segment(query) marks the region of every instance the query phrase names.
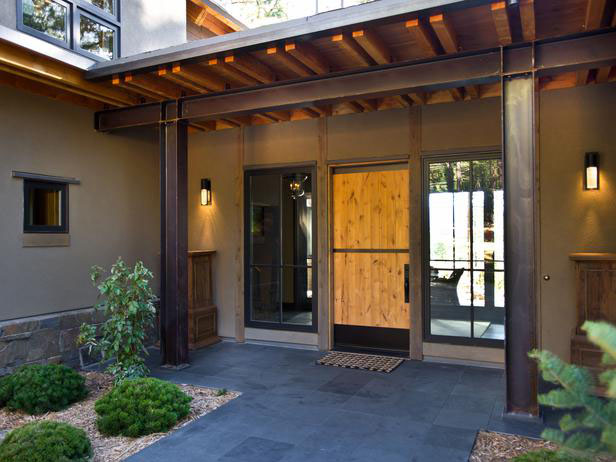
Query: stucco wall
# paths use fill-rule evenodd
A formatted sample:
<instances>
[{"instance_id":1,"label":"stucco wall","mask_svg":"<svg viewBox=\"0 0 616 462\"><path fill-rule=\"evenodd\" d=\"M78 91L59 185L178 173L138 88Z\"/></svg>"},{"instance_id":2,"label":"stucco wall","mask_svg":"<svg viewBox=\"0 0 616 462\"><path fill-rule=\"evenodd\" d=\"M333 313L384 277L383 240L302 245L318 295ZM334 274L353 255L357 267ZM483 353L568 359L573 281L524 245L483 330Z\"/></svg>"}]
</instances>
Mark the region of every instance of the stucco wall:
<instances>
[{"instance_id":1,"label":"stucco wall","mask_svg":"<svg viewBox=\"0 0 616 462\"><path fill-rule=\"evenodd\" d=\"M107 267L119 256L130 262L140 259L157 273L159 266L159 236L160 230L158 152L156 131L149 130L111 135L95 133L92 111L0 86L0 139L2 143L0 149L0 256L0 320L43 314L90 306L95 302L96 293L89 280L89 268L95 264ZM69 186L69 213L70 247L23 248L23 180L12 178L12 170L77 178L82 184Z\"/></svg>"},{"instance_id":2,"label":"stucco wall","mask_svg":"<svg viewBox=\"0 0 616 462\"><path fill-rule=\"evenodd\" d=\"M16 0L0 0L0 25L14 29L16 28Z\"/></svg>"},{"instance_id":3,"label":"stucco wall","mask_svg":"<svg viewBox=\"0 0 616 462\"><path fill-rule=\"evenodd\" d=\"M540 151L541 221L541 270L538 283L541 290L541 322L542 346L565 358L569 358L570 334L575 325L575 292L574 265L567 256L574 252L616 252L616 135L614 113L616 106L616 83L540 93ZM600 155L600 191L582 191L584 152L598 151ZM541 275L550 275L550 281L543 281Z\"/></svg>"},{"instance_id":4,"label":"stucco wall","mask_svg":"<svg viewBox=\"0 0 616 462\"><path fill-rule=\"evenodd\" d=\"M236 178L239 159L239 129L191 135L189 139L189 249L216 249L214 298L219 310L219 335L235 337L235 313L236 239L240 217L236 205ZM402 109L331 117L327 121L327 134L328 156L330 160L353 159L405 155L409 153L409 111ZM423 107L422 148L428 150L493 146L500 144L500 107L498 98L485 100ZM306 120L245 128L244 143L244 166L252 166L314 162L318 155L318 120ZM313 334L272 331L261 332L256 329L246 329L247 339L317 345L317 335ZM199 206L199 178L212 178L213 204L210 208Z\"/></svg>"}]
</instances>

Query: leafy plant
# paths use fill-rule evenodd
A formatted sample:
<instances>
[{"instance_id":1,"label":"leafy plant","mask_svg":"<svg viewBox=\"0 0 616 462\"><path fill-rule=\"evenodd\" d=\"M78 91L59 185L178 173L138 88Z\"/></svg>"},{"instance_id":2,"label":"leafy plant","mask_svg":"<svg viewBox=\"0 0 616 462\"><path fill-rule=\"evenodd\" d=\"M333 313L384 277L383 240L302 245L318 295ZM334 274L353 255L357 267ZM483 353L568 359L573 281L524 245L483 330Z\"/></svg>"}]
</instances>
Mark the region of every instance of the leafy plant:
<instances>
[{"instance_id":1,"label":"leafy plant","mask_svg":"<svg viewBox=\"0 0 616 462\"><path fill-rule=\"evenodd\" d=\"M225 388L220 388L222 389L218 389L216 393L216 396L225 396L228 392L229 391Z\"/></svg>"},{"instance_id":2,"label":"leafy plant","mask_svg":"<svg viewBox=\"0 0 616 462\"><path fill-rule=\"evenodd\" d=\"M93 453L91 443L84 431L64 423L52 421L41 421L24 425L10 432L0 444L0 459L4 462L87 462L91 460Z\"/></svg>"},{"instance_id":3,"label":"leafy plant","mask_svg":"<svg viewBox=\"0 0 616 462\"><path fill-rule=\"evenodd\" d=\"M567 454L562 454L556 451L548 450L538 450L536 451L532 451L522 455L516 457L512 459L512 462L581 462L584 460Z\"/></svg>"},{"instance_id":4,"label":"leafy plant","mask_svg":"<svg viewBox=\"0 0 616 462\"><path fill-rule=\"evenodd\" d=\"M88 392L85 386L85 379L73 369L63 365L50 364L44 365L34 364L20 367L15 373L0 379L0 407L6 407L12 410L22 410L30 414L38 414L65 409L69 405L86 397Z\"/></svg>"},{"instance_id":5,"label":"leafy plant","mask_svg":"<svg viewBox=\"0 0 616 462\"><path fill-rule=\"evenodd\" d=\"M588 458L603 453L616 454L616 391L616 369L610 368L599 376L599 382L607 387L608 400L604 400L593 395L595 380L589 371L581 367L566 363L550 352L534 350L528 355L538 361L540 370L544 379L561 387L539 396L539 403L559 409L576 410L575 414L566 414L559 422L560 429L546 429L541 436L560 445L562 449L561 453L567 453L575 456ZM616 328L608 323L586 321L582 327L590 341L600 347L603 352L603 364L607 366L616 366Z\"/></svg>"},{"instance_id":6,"label":"leafy plant","mask_svg":"<svg viewBox=\"0 0 616 462\"><path fill-rule=\"evenodd\" d=\"M97 425L100 432L107 435L122 435L132 437L167 431L188 414L190 410L189 404L192 398L182 391L177 385L153 378L141 378L143 379L128 380L114 387L112 391L101 398L95 403L95 410L98 416Z\"/></svg>"},{"instance_id":7,"label":"leafy plant","mask_svg":"<svg viewBox=\"0 0 616 462\"><path fill-rule=\"evenodd\" d=\"M156 298L149 284L154 275L139 261L131 270L120 257L112 266L108 277L102 280L103 268L96 266L92 267L90 277L99 292L99 302L96 307L105 311L106 319L102 326L100 339L97 335L96 325L83 324L77 341L79 345L87 345L90 350L95 349L101 353L103 361L113 360L107 371L114 375L116 384L126 379L142 377L147 375L148 371L141 353L147 354L144 343L147 331L153 324L155 316L154 302Z\"/></svg>"}]
</instances>

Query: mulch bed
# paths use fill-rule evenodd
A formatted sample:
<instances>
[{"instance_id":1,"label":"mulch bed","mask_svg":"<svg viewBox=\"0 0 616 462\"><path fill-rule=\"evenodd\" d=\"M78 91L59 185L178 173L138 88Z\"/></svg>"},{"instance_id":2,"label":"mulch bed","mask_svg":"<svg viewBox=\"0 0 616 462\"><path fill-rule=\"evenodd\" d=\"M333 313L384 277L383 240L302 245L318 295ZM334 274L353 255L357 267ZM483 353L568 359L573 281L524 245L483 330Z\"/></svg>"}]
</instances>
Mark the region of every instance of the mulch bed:
<instances>
[{"instance_id":1,"label":"mulch bed","mask_svg":"<svg viewBox=\"0 0 616 462\"><path fill-rule=\"evenodd\" d=\"M478 433L472 453L468 462L504 462L512 460L515 457L531 451L543 449L555 450L556 446L552 443L542 440L513 435L494 432L482 431Z\"/></svg>"},{"instance_id":2,"label":"mulch bed","mask_svg":"<svg viewBox=\"0 0 616 462\"><path fill-rule=\"evenodd\" d=\"M182 390L193 398L189 415L167 433L157 433L138 438L120 437L107 437L99 433L96 426L96 414L94 410L94 404L96 400L112 388L112 378L107 374L95 372L82 373L86 379L86 386L90 392L86 400L74 404L67 409L62 411L33 416L18 412L11 412L6 409L0 409L0 431L9 430L30 422L45 420L52 420L65 422L85 430L92 443L94 454L93 462L110 462L121 461L190 422L208 413L239 396L238 392L228 392L222 396L216 396L217 390L189 385L179 385Z\"/></svg>"}]
</instances>

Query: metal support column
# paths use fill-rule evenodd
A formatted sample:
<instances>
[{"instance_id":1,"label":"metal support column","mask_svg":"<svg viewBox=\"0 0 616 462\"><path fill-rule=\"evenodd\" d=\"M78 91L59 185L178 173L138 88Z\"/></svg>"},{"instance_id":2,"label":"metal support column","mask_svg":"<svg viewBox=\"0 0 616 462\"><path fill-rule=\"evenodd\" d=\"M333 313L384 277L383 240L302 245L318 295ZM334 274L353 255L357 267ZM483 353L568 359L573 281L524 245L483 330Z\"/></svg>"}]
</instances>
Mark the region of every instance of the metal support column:
<instances>
[{"instance_id":1,"label":"metal support column","mask_svg":"<svg viewBox=\"0 0 616 462\"><path fill-rule=\"evenodd\" d=\"M161 173L161 309L160 313L161 337L161 353L163 365L174 368L182 368L188 366L188 281L187 252L188 232L187 203L187 163L188 159L187 148L187 123L183 121L163 122L160 127Z\"/></svg>"},{"instance_id":2,"label":"metal support column","mask_svg":"<svg viewBox=\"0 0 616 462\"><path fill-rule=\"evenodd\" d=\"M535 208L537 203L535 158L536 144L535 136L536 100L534 70L519 74L503 75L502 87L503 156L505 183L505 272L506 326L505 354L506 358L506 413L510 415L530 417L538 415L537 394L537 367L528 357L528 352L536 346L536 316L535 257L537 249L535 239Z\"/></svg>"}]
</instances>

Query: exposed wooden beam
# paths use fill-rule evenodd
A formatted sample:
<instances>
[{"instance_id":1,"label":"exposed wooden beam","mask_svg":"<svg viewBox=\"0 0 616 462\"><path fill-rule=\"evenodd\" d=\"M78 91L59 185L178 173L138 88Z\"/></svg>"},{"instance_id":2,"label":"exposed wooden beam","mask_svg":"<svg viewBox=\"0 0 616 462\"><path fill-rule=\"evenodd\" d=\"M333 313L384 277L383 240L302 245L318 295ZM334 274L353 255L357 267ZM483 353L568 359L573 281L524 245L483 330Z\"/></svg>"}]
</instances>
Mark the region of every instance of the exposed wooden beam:
<instances>
[{"instance_id":1,"label":"exposed wooden beam","mask_svg":"<svg viewBox=\"0 0 616 462\"><path fill-rule=\"evenodd\" d=\"M369 55L359 46L355 40L350 39L346 33L332 35L331 39L332 43L345 53L345 55L352 59L357 66L371 66L373 63Z\"/></svg>"},{"instance_id":2,"label":"exposed wooden beam","mask_svg":"<svg viewBox=\"0 0 616 462\"><path fill-rule=\"evenodd\" d=\"M368 99L361 99L363 100L358 100L356 103L360 106L364 112L369 112L378 110L378 100L374 99L366 100Z\"/></svg>"},{"instance_id":3,"label":"exposed wooden beam","mask_svg":"<svg viewBox=\"0 0 616 462\"><path fill-rule=\"evenodd\" d=\"M394 100L401 106L399 107L410 107L413 105L413 101L409 96L405 95L396 95L398 96L394 96Z\"/></svg>"},{"instance_id":4,"label":"exposed wooden beam","mask_svg":"<svg viewBox=\"0 0 616 462\"><path fill-rule=\"evenodd\" d=\"M324 74L330 72L330 65L325 59L312 45L308 43L291 41L285 44L285 51L302 63L316 74Z\"/></svg>"},{"instance_id":5,"label":"exposed wooden beam","mask_svg":"<svg viewBox=\"0 0 616 462\"><path fill-rule=\"evenodd\" d=\"M269 58L277 62L279 65L288 69L297 76L306 77L314 75L313 71L301 62L278 46L274 46L267 48L266 53Z\"/></svg>"},{"instance_id":6,"label":"exposed wooden beam","mask_svg":"<svg viewBox=\"0 0 616 462\"><path fill-rule=\"evenodd\" d=\"M471 99L478 99L481 97L480 88L478 85L469 85L464 87L465 89L466 94L469 95L470 100Z\"/></svg>"},{"instance_id":7,"label":"exposed wooden beam","mask_svg":"<svg viewBox=\"0 0 616 462\"><path fill-rule=\"evenodd\" d=\"M330 105L326 105L322 106L314 106L310 108L315 111L322 117L328 117L332 115L332 106Z\"/></svg>"},{"instance_id":8,"label":"exposed wooden beam","mask_svg":"<svg viewBox=\"0 0 616 462\"><path fill-rule=\"evenodd\" d=\"M611 71L611 67L603 67L599 69L597 69L596 78L596 83L607 83L609 80L610 73Z\"/></svg>"},{"instance_id":9,"label":"exposed wooden beam","mask_svg":"<svg viewBox=\"0 0 616 462\"><path fill-rule=\"evenodd\" d=\"M586 30L590 30L599 28L602 24L602 20L606 9L607 4L607 0L587 0L587 4L585 20L584 27Z\"/></svg>"},{"instance_id":10,"label":"exposed wooden beam","mask_svg":"<svg viewBox=\"0 0 616 462\"><path fill-rule=\"evenodd\" d=\"M176 81L181 84L181 82L185 82L193 84L210 91L221 91L225 89L224 81L208 72L204 67L197 65L174 63L171 68L171 72L167 72L165 76L168 79Z\"/></svg>"},{"instance_id":11,"label":"exposed wooden beam","mask_svg":"<svg viewBox=\"0 0 616 462\"><path fill-rule=\"evenodd\" d=\"M413 102L413 103L418 105L427 104L429 97L429 95L425 93L421 93L417 92L418 93L412 93L408 95L409 97Z\"/></svg>"},{"instance_id":12,"label":"exposed wooden beam","mask_svg":"<svg viewBox=\"0 0 616 462\"><path fill-rule=\"evenodd\" d=\"M211 90L206 87L202 86L192 81L183 78L179 76L179 70L177 73L173 73L172 70L166 67L162 67L158 69L157 74L160 77L184 88L186 88L197 93L205 93Z\"/></svg>"},{"instance_id":13,"label":"exposed wooden beam","mask_svg":"<svg viewBox=\"0 0 616 462\"><path fill-rule=\"evenodd\" d=\"M427 57L436 56L439 52L438 46L434 39L431 36L426 26L418 19L413 19L405 22L407 31L411 34L418 46L422 50L422 54Z\"/></svg>"},{"instance_id":14,"label":"exposed wooden beam","mask_svg":"<svg viewBox=\"0 0 616 462\"><path fill-rule=\"evenodd\" d=\"M159 101L166 98L156 93L140 87L132 85L132 77L130 77L128 83L123 77L119 76L114 76L112 80L112 85L113 85L131 92L141 98L149 100Z\"/></svg>"},{"instance_id":15,"label":"exposed wooden beam","mask_svg":"<svg viewBox=\"0 0 616 462\"><path fill-rule=\"evenodd\" d=\"M577 71L576 76L576 86L583 86L587 84L589 78L590 70L585 69L583 70Z\"/></svg>"},{"instance_id":16,"label":"exposed wooden beam","mask_svg":"<svg viewBox=\"0 0 616 462\"><path fill-rule=\"evenodd\" d=\"M148 75L142 74L132 75L130 72L124 75L124 83L131 87L140 89L159 96L159 99L176 99L182 96L186 96L184 91L176 86L167 84L167 83L161 80L152 78Z\"/></svg>"},{"instance_id":17,"label":"exposed wooden beam","mask_svg":"<svg viewBox=\"0 0 616 462\"><path fill-rule=\"evenodd\" d=\"M434 15L429 18L429 22L440 42L443 48L446 53L455 53L459 51L459 46L455 31L447 17L443 14L437 14L439 15Z\"/></svg>"},{"instance_id":18,"label":"exposed wooden beam","mask_svg":"<svg viewBox=\"0 0 616 462\"><path fill-rule=\"evenodd\" d=\"M460 88L454 88L448 90L454 101L462 101L464 98L464 90Z\"/></svg>"},{"instance_id":19,"label":"exposed wooden beam","mask_svg":"<svg viewBox=\"0 0 616 462\"><path fill-rule=\"evenodd\" d=\"M226 79L229 83L244 86L251 86L258 85L259 81L233 67L232 67L225 63L223 59L217 58L210 58L207 63L210 68L224 79Z\"/></svg>"},{"instance_id":20,"label":"exposed wooden beam","mask_svg":"<svg viewBox=\"0 0 616 462\"><path fill-rule=\"evenodd\" d=\"M523 39L526 41L532 41L536 39L536 26L535 17L534 0L519 0L519 9Z\"/></svg>"},{"instance_id":21,"label":"exposed wooden beam","mask_svg":"<svg viewBox=\"0 0 616 462\"><path fill-rule=\"evenodd\" d=\"M500 1L491 4L490 7L494 24L500 45L508 45L512 43L512 37L510 24L505 1Z\"/></svg>"},{"instance_id":22,"label":"exposed wooden beam","mask_svg":"<svg viewBox=\"0 0 616 462\"><path fill-rule=\"evenodd\" d=\"M352 37L377 64L386 64L392 62L392 54L385 42L373 31L366 29L352 31Z\"/></svg>"},{"instance_id":23,"label":"exposed wooden beam","mask_svg":"<svg viewBox=\"0 0 616 462\"><path fill-rule=\"evenodd\" d=\"M291 117L291 115L290 111L274 111L269 113L267 113L274 117L279 121L289 121Z\"/></svg>"},{"instance_id":24,"label":"exposed wooden beam","mask_svg":"<svg viewBox=\"0 0 616 462\"><path fill-rule=\"evenodd\" d=\"M275 79L275 74L270 68L249 54L245 54L241 55L229 55L224 58L224 63L251 77L261 83L272 83Z\"/></svg>"}]
</instances>

